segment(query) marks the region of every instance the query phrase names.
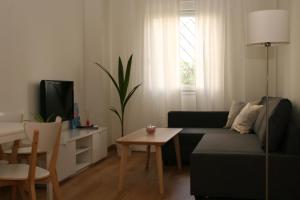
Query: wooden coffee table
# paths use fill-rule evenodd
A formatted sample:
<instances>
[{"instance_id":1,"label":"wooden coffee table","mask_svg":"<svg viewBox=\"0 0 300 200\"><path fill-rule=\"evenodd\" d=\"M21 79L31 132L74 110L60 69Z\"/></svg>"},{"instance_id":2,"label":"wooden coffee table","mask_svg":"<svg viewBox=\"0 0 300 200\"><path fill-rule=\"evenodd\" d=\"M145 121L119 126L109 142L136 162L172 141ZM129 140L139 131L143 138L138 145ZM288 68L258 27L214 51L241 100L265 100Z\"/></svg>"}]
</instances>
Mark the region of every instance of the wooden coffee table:
<instances>
[{"instance_id":1,"label":"wooden coffee table","mask_svg":"<svg viewBox=\"0 0 300 200\"><path fill-rule=\"evenodd\" d=\"M164 194L163 175L163 170L162 153L161 146L170 140L173 139L175 146L176 156L178 168L181 169L180 145L179 144L178 133L183 129L177 128L156 128L155 133L151 135L147 133L145 128L143 128L118 139L117 138L117 143L121 144L122 146L121 162L120 164L119 181L118 190L121 191L123 187L123 183L126 169L128 150L129 145L147 145L147 157L146 168L148 168L149 164L150 150L150 146L153 145L155 146L156 154L156 158L157 168L159 183L159 188L160 194Z\"/></svg>"}]
</instances>

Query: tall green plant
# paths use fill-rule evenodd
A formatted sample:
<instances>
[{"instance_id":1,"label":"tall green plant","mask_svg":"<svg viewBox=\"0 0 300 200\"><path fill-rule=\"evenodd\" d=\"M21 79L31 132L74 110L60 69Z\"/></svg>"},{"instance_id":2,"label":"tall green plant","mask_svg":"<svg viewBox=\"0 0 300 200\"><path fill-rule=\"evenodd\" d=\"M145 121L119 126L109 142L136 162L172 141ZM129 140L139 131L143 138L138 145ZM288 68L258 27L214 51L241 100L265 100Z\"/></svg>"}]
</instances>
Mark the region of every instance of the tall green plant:
<instances>
[{"instance_id":1,"label":"tall green plant","mask_svg":"<svg viewBox=\"0 0 300 200\"><path fill-rule=\"evenodd\" d=\"M112 82L116 89L119 97L120 103L120 109L121 107L120 113L115 107L111 107L110 110L117 115L118 119L120 120L121 126L121 133L123 137L124 135L124 119L125 109L128 102L137 89L142 85L140 84L139 84L134 87L128 93L128 87L130 79L131 68L132 60L133 55L131 55L127 63L127 65L126 70L125 70L124 70L123 66L121 58L119 56L118 63L118 80L116 80L108 70L100 64L99 63L95 63L96 65L106 73ZM124 71L125 71L125 74L124 75Z\"/></svg>"}]
</instances>

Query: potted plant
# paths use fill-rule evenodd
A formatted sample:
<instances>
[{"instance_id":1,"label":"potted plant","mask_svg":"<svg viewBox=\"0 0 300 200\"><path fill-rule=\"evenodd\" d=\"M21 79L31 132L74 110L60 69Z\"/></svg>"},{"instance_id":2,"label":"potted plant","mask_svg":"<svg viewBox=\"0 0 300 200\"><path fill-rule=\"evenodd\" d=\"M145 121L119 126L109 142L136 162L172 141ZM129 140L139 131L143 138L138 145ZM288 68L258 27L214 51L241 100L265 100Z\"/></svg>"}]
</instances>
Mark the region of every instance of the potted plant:
<instances>
[{"instance_id":1,"label":"potted plant","mask_svg":"<svg viewBox=\"0 0 300 200\"><path fill-rule=\"evenodd\" d=\"M128 93L128 88L130 80L131 69L132 59L133 55L131 55L127 63L126 69L124 69L122 61L120 57L118 59L118 79L116 80L108 70L100 64L99 63L95 63L99 68L105 72L112 82L116 89L119 97L120 106L120 110L114 107L110 107L110 109L118 118L120 122L121 126L121 135L123 138L124 134L124 121L126 106L132 96L141 85L141 83L134 86Z\"/></svg>"}]
</instances>

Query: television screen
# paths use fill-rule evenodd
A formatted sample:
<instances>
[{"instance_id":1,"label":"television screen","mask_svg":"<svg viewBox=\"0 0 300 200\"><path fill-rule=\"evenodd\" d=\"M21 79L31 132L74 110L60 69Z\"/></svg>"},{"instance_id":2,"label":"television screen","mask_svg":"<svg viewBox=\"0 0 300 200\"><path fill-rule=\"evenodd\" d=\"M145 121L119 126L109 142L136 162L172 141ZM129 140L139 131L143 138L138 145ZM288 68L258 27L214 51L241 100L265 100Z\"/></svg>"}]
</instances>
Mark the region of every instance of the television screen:
<instances>
[{"instance_id":1,"label":"television screen","mask_svg":"<svg viewBox=\"0 0 300 200\"><path fill-rule=\"evenodd\" d=\"M40 83L40 96L41 112L41 116L42 116L44 120L54 121L56 117L57 116L61 116L63 120L64 121L73 119L74 105L74 91L73 89L74 85L73 81L67 81L47 80L42 80Z\"/></svg>"}]
</instances>

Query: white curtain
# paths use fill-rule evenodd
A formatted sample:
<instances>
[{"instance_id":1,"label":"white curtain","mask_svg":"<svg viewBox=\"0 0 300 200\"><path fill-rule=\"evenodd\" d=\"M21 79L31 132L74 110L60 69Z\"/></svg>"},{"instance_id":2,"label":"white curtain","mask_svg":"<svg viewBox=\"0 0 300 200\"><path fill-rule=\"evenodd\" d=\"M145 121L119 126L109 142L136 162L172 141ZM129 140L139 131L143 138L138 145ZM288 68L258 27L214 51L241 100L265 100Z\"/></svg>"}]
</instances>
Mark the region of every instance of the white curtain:
<instances>
[{"instance_id":1,"label":"white curtain","mask_svg":"<svg viewBox=\"0 0 300 200\"><path fill-rule=\"evenodd\" d=\"M224 65L225 41L225 28L226 4L224 0L200 0L196 2L196 28L197 26L196 34L197 41L196 48L196 80L197 102L197 108L201 110L217 110L224 109L224 75L225 63Z\"/></svg>"},{"instance_id":2,"label":"white curtain","mask_svg":"<svg viewBox=\"0 0 300 200\"><path fill-rule=\"evenodd\" d=\"M245 30L246 24L245 16L247 16L247 12L245 12L243 0L196 0L196 18L198 35L196 64L197 68L197 80L196 84L197 92L197 108L201 110L227 110L232 100L245 100L245 62L246 56L245 52L246 46L246 32Z\"/></svg>"},{"instance_id":3,"label":"white curtain","mask_svg":"<svg viewBox=\"0 0 300 200\"><path fill-rule=\"evenodd\" d=\"M197 110L227 110L233 100L254 100L264 94L264 88L259 86L264 84L264 68L264 53L262 49L249 49L246 45L246 39L247 15L249 11L261 9L274 9L276 6L276 1L272 0L261 1L257 0L195 0L197 33L196 76Z\"/></svg>"},{"instance_id":4,"label":"white curtain","mask_svg":"<svg viewBox=\"0 0 300 200\"><path fill-rule=\"evenodd\" d=\"M110 69L117 77L117 57L121 56L125 63L132 53L133 57L132 71L130 83L130 88L139 83L142 83L142 87L138 89L129 102L126 110L125 119L125 133L129 133L132 131L145 126L150 123L162 127L167 126L167 113L171 110L180 110L180 106L181 102L179 86L178 53L178 23L179 17L178 0L109 0L110 9L109 39L108 44L110 55ZM112 139L119 137L120 129L119 122L115 116L111 113L110 118L110 129L113 134ZM110 105L118 105L118 99L115 90L112 86L111 89Z\"/></svg>"},{"instance_id":5,"label":"white curtain","mask_svg":"<svg viewBox=\"0 0 300 200\"><path fill-rule=\"evenodd\" d=\"M179 32L178 28L179 22L179 9L177 0L147 0L144 21L144 61L143 65L144 71L143 75L144 79L143 86L143 103L144 113L146 113L146 122L150 123L151 122L161 126L166 126L167 112L171 110L176 110L180 109L180 96L179 65L179 55L178 57L179 50L178 46Z\"/></svg>"}]
</instances>

